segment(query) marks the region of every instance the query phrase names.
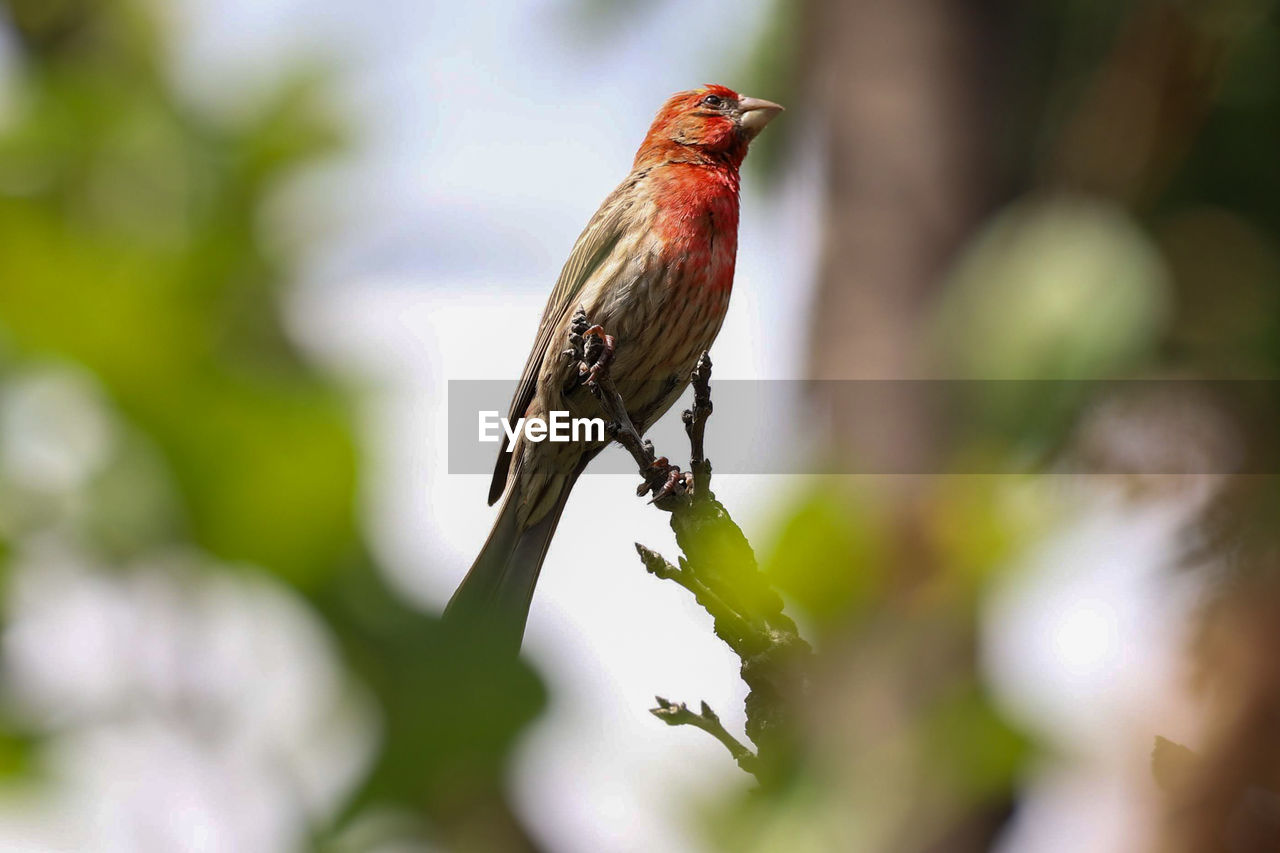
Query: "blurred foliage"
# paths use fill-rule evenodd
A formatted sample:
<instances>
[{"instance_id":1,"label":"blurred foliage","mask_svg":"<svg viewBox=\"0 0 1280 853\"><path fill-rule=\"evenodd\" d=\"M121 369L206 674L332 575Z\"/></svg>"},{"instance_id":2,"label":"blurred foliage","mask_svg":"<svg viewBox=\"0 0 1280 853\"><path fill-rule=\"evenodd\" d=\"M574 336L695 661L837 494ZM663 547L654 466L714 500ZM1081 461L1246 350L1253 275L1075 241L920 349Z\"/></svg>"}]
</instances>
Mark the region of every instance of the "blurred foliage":
<instances>
[{"instance_id":1,"label":"blurred foliage","mask_svg":"<svg viewBox=\"0 0 1280 853\"><path fill-rule=\"evenodd\" d=\"M502 783L515 736L547 703L542 684L522 662L512 659L504 646L487 647L472 636L452 636L435 619L428 619L391 598L382 587L358 573L326 590L316 605L347 648L347 662L362 685L372 690L381 705L382 746L364 785L354 795L344 814L348 821L365 811L399 807L430 820L427 836L449 841L453 849L495 851L524 849L523 831L504 803Z\"/></svg>"},{"instance_id":2,"label":"blurred foliage","mask_svg":"<svg viewBox=\"0 0 1280 853\"><path fill-rule=\"evenodd\" d=\"M13 108L0 118L0 377L10 397L42 375L86 375L69 394L102 397L112 449L67 502L0 471L0 528L7 543L65 528L61 513L69 506L72 542L120 567L151 550L190 544L248 572L267 571L308 597L336 639L353 677L378 705L381 741L367 781L344 810L349 818L368 808L408 808L464 849L522 848L521 832L502 803L501 778L512 739L546 702L539 680L523 666L502 662L444 636L436 622L399 602L384 589L355 524L357 465L349 393L307 365L283 329L280 306L294 263L264 237L263 209L274 192L316 158L338 151L343 135L325 108L323 78L302 73L263 97L239 119L215 119L176 98L163 72L161 37L146 3L12 0L2 5L19 56L12 76ZM22 732L0 737L0 766L15 773L27 766ZM477 840L475 826L500 827L497 842Z\"/></svg>"},{"instance_id":3,"label":"blurred foliage","mask_svg":"<svg viewBox=\"0 0 1280 853\"><path fill-rule=\"evenodd\" d=\"M323 579L316 570L355 548L352 505L355 463L342 398L302 366L283 335L273 302L284 260L270 257L257 235L260 199L294 164L331 148L336 138L315 113L313 86L288 88L242 127L222 128L203 123L169 98L157 77L152 34L128 31L96 50L32 58L21 93L20 114L0 141L0 228L7 249L0 258L0 314L15 357L68 357L93 369L123 414L156 442L173 471L189 512L184 521L196 542L220 557L260 563L303 585ZM144 62L115 61L115 51L139 51ZM101 24L124 26L114 15Z\"/></svg>"},{"instance_id":4,"label":"blurred foliage","mask_svg":"<svg viewBox=\"0 0 1280 853\"><path fill-rule=\"evenodd\" d=\"M1025 202L1006 210L973 239L955 265L938 314L945 353L941 359L963 378L1037 380L1089 379L1118 377L1142 364L1153 352L1167 312L1167 272L1151 241L1120 210L1084 199L1057 198L1040 202ZM1087 325L1079 321L1086 314L1092 319Z\"/></svg>"},{"instance_id":5,"label":"blurred foliage","mask_svg":"<svg viewBox=\"0 0 1280 853\"><path fill-rule=\"evenodd\" d=\"M889 547L882 520L876 517L874 504L832 484L814 484L811 492L792 502L787 516L762 559L762 568L779 590L793 599L794 603L821 630L832 623L859 617L883 595L886 580L877 570L885 564ZM830 572L825 567L833 565L858 565L866 568L857 572Z\"/></svg>"}]
</instances>

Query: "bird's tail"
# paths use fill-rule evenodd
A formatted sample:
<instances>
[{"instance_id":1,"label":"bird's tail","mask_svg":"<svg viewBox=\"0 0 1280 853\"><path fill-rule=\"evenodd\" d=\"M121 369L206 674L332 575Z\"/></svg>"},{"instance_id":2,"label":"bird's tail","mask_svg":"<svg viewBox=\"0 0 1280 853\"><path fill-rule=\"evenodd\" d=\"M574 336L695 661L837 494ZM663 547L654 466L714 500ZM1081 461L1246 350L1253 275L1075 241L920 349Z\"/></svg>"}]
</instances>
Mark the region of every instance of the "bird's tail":
<instances>
[{"instance_id":1,"label":"bird's tail","mask_svg":"<svg viewBox=\"0 0 1280 853\"><path fill-rule=\"evenodd\" d=\"M490 534L472 566L446 607L444 617L447 623L473 630L483 630L487 642L515 651L519 650L535 587L552 538L573 485L585 465L581 465L559 484L559 492L552 507L544 517L528 527L521 527L517 515L524 487L521 476L515 475Z\"/></svg>"}]
</instances>

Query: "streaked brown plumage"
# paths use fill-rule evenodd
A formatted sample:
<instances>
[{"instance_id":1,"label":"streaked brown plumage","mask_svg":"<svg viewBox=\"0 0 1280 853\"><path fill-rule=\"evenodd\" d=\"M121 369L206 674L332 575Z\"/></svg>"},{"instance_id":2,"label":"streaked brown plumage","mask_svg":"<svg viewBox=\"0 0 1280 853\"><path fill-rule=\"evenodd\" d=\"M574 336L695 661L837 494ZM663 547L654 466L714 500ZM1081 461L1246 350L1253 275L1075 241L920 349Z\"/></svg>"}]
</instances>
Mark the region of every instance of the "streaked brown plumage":
<instances>
[{"instance_id":1,"label":"streaked brown plumage","mask_svg":"<svg viewBox=\"0 0 1280 853\"><path fill-rule=\"evenodd\" d=\"M604 202L577 241L551 294L510 410L509 419L547 417L551 411L568 411L575 417L602 417L596 401L583 386L563 392L577 367L562 357L573 313L581 304L592 322L601 325L617 342L611 372L634 423L642 433L672 405L687 385L695 360L714 341L727 311L736 258L740 167L750 141L782 108L773 103L742 97L725 87L714 85L672 96L660 110L636 156L632 172ZM518 648L536 580L556 525L575 480L606 443L518 442L499 455L489 495L490 504L507 495L488 541L448 606L447 616L490 626Z\"/></svg>"}]
</instances>

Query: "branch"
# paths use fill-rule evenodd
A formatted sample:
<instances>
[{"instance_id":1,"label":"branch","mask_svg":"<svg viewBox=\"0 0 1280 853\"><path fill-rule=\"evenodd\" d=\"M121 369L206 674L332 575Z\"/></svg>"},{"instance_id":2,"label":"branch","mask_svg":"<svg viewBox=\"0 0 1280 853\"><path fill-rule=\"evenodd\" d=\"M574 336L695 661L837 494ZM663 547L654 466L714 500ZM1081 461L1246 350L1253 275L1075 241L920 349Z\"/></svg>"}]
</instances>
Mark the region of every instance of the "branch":
<instances>
[{"instance_id":1,"label":"branch","mask_svg":"<svg viewBox=\"0 0 1280 853\"><path fill-rule=\"evenodd\" d=\"M742 615L687 569L674 566L658 553L636 542L636 550L647 570L658 578L672 580L693 593L696 599L715 619L715 633L736 649L745 644L745 638L764 630L764 626L751 624L748 617Z\"/></svg>"},{"instance_id":2,"label":"branch","mask_svg":"<svg viewBox=\"0 0 1280 853\"><path fill-rule=\"evenodd\" d=\"M701 714L696 714L689 710L685 703L673 703L660 696L656 696L657 708L650 709L651 714L671 726L688 725L698 728L710 734L723 744L743 770L754 775L758 773L758 757L724 728L718 716L712 710L704 700L701 704Z\"/></svg>"},{"instance_id":3,"label":"branch","mask_svg":"<svg viewBox=\"0 0 1280 853\"><path fill-rule=\"evenodd\" d=\"M566 357L577 360L580 368L567 389L584 383L594 394L610 420L610 433L631 453L644 480L636 494L652 493L651 503L670 513L670 523L683 554L677 566L637 542L636 549L647 570L658 578L673 581L685 588L714 619L714 631L741 659L741 674L750 691L746 701L747 733L758 750L754 754L730 736L704 703L702 716L661 699L653 713L672 725L688 724L705 729L728 747L742 767L763 783L783 777L789 757L794 756L795 711L807 693L812 650L800 636L794 622L783 613L782 599L759 571L751 545L711 490L711 465L705 454L705 425L713 410L710 391L711 361L705 352L693 370L694 404L682 417L690 444L691 474L681 472L639 435L609 374L614 341L600 326L590 326L583 308L575 314Z\"/></svg>"}]
</instances>

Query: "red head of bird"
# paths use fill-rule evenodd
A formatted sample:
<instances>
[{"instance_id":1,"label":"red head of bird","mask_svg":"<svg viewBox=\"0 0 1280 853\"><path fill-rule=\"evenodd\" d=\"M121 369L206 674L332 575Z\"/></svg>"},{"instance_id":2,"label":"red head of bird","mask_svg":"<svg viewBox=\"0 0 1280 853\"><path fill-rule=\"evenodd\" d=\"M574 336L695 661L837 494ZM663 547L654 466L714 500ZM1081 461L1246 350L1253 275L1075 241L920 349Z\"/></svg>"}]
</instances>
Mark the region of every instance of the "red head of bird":
<instances>
[{"instance_id":1,"label":"red head of bird","mask_svg":"<svg viewBox=\"0 0 1280 853\"><path fill-rule=\"evenodd\" d=\"M764 100L742 96L725 86L710 84L699 89L678 93L670 97L659 111L636 156L635 165L639 167L670 162L690 162L726 165L736 169L745 157L748 144L783 108L777 104Z\"/></svg>"}]
</instances>

